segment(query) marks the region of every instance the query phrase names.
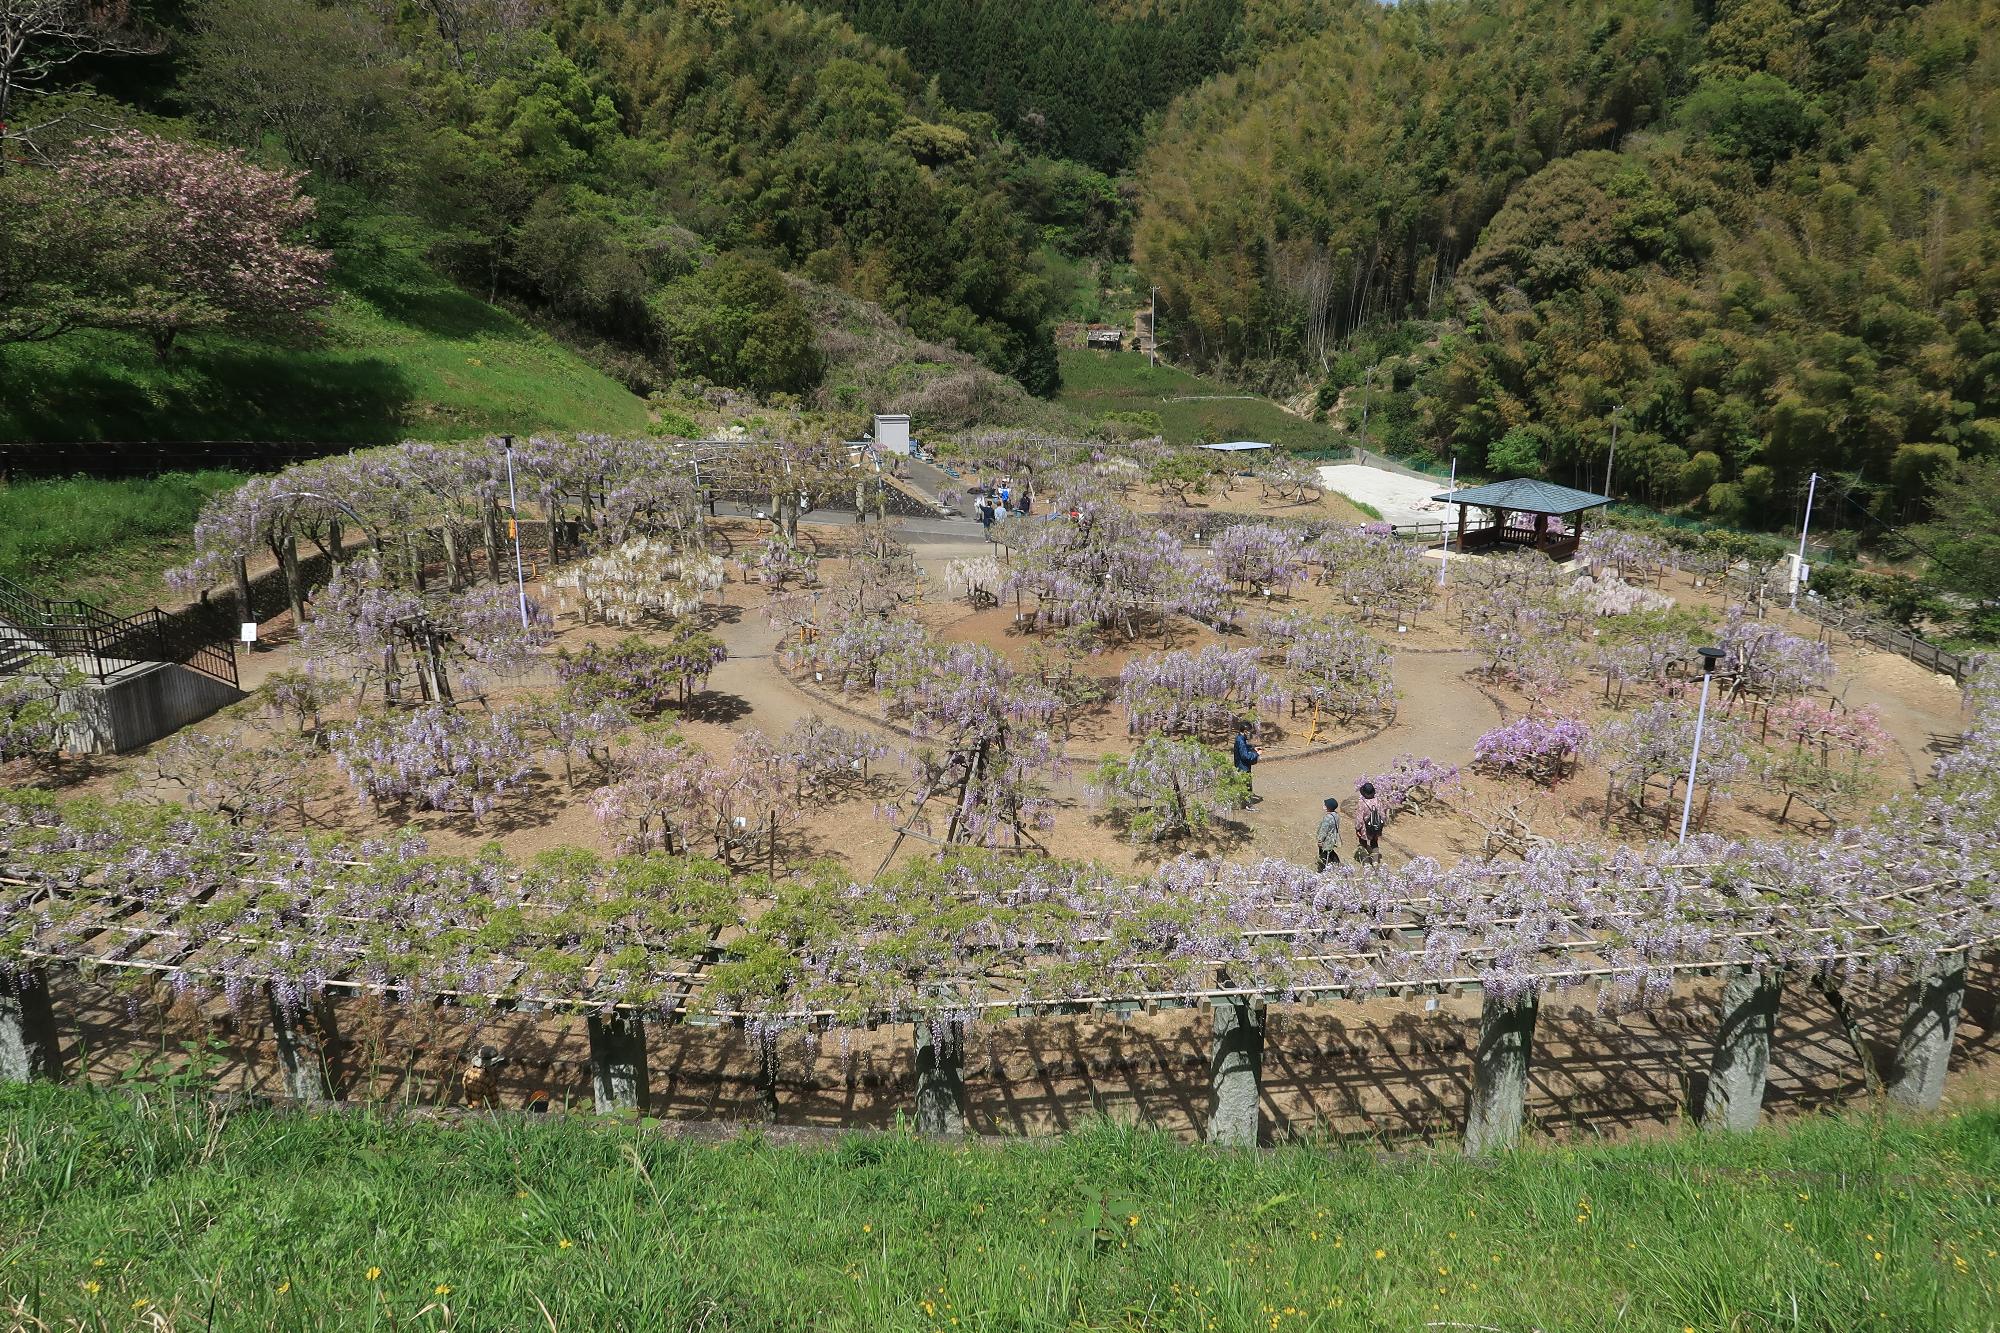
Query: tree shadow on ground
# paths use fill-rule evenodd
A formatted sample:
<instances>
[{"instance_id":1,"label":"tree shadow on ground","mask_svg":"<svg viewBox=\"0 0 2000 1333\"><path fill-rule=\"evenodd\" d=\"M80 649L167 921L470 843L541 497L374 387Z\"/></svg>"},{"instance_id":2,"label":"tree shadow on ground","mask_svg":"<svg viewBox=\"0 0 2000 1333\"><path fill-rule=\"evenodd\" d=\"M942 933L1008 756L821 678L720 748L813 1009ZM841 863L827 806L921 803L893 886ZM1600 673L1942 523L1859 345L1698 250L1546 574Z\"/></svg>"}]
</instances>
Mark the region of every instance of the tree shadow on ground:
<instances>
[{"instance_id":1,"label":"tree shadow on ground","mask_svg":"<svg viewBox=\"0 0 2000 1333\"><path fill-rule=\"evenodd\" d=\"M311 440L360 444L399 440L415 390L406 371L382 357L338 349L259 347L221 338L190 338L166 366L155 366L151 353L133 340L109 335L77 334L74 348L63 347L19 367L7 366L10 400L4 419L9 433L36 440L125 439Z\"/></svg>"},{"instance_id":2,"label":"tree shadow on ground","mask_svg":"<svg viewBox=\"0 0 2000 1333\"><path fill-rule=\"evenodd\" d=\"M740 695L710 689L697 692L678 706L678 713L684 720L725 724L741 720L752 712L752 705Z\"/></svg>"}]
</instances>

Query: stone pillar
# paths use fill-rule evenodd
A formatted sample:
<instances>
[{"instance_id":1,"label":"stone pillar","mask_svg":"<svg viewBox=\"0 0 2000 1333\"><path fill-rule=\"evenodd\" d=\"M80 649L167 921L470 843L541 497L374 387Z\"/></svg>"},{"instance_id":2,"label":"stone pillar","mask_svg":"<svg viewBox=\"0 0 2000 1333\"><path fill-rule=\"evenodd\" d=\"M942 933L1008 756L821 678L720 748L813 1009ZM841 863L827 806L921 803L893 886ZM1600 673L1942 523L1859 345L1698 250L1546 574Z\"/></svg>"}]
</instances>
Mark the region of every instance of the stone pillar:
<instances>
[{"instance_id":1,"label":"stone pillar","mask_svg":"<svg viewBox=\"0 0 2000 1333\"><path fill-rule=\"evenodd\" d=\"M936 1023L920 1017L915 1025L916 1129L919 1134L957 1136L965 1132L963 1065L964 1030L961 1022Z\"/></svg>"},{"instance_id":2,"label":"stone pillar","mask_svg":"<svg viewBox=\"0 0 2000 1333\"><path fill-rule=\"evenodd\" d=\"M644 1020L639 1014L614 1012L610 1016L591 1014L587 1021L595 1110L600 1114L645 1111L649 1101L649 1077Z\"/></svg>"},{"instance_id":3,"label":"stone pillar","mask_svg":"<svg viewBox=\"0 0 2000 1333\"><path fill-rule=\"evenodd\" d=\"M63 1075L62 1057L46 971L35 967L13 972L0 966L0 1084L26 1082L33 1080L59 1081Z\"/></svg>"},{"instance_id":4,"label":"stone pillar","mask_svg":"<svg viewBox=\"0 0 2000 1333\"><path fill-rule=\"evenodd\" d=\"M1936 1109L1941 1102L1950 1054L1967 984L1969 954L1960 952L1936 955L1912 980L1888 1094L1905 1106L1925 1110Z\"/></svg>"},{"instance_id":5,"label":"stone pillar","mask_svg":"<svg viewBox=\"0 0 2000 1333\"><path fill-rule=\"evenodd\" d=\"M1703 1127L1745 1132L1757 1128L1765 1093L1772 1035L1775 1029L1782 977L1778 971L1755 966L1731 968L1721 996L1721 1023L1711 1060L1709 1079L1699 1118Z\"/></svg>"},{"instance_id":6,"label":"stone pillar","mask_svg":"<svg viewBox=\"0 0 2000 1333\"><path fill-rule=\"evenodd\" d=\"M285 1095L300 1102L330 1101L334 1096L326 1048L335 1038L336 1030L331 1007L323 997L292 1008L267 983L266 992Z\"/></svg>"},{"instance_id":7,"label":"stone pillar","mask_svg":"<svg viewBox=\"0 0 2000 1333\"><path fill-rule=\"evenodd\" d=\"M777 1081L778 1069L778 1036L774 1033L756 1035L757 1071L753 1080L759 1118L766 1123L775 1123L778 1112Z\"/></svg>"},{"instance_id":8,"label":"stone pillar","mask_svg":"<svg viewBox=\"0 0 2000 1333\"><path fill-rule=\"evenodd\" d=\"M1477 1156L1517 1145L1523 1122L1529 1058L1539 1001L1532 993L1510 1002L1488 993L1483 1003L1465 1142L1465 1153Z\"/></svg>"},{"instance_id":9,"label":"stone pillar","mask_svg":"<svg viewBox=\"0 0 2000 1333\"><path fill-rule=\"evenodd\" d=\"M1266 1011L1263 1005L1248 999L1214 1001L1211 1058L1211 1098L1205 1140L1214 1146L1256 1147L1260 1133L1261 1072L1264 1052Z\"/></svg>"}]
</instances>

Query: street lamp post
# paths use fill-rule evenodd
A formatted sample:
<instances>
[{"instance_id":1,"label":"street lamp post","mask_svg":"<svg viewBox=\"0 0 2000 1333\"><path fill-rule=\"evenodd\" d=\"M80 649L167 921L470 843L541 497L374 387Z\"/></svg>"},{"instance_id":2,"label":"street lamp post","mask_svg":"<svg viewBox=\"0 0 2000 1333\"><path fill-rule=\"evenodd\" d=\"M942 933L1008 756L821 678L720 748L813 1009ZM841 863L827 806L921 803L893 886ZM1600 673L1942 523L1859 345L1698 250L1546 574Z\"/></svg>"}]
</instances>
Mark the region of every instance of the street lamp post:
<instances>
[{"instance_id":1,"label":"street lamp post","mask_svg":"<svg viewBox=\"0 0 2000 1333\"><path fill-rule=\"evenodd\" d=\"M502 435L502 439L505 456L509 495L510 521L517 573L517 589L521 624L524 630L529 629L529 618L525 593L524 567L520 543L519 520L512 455L512 435Z\"/></svg>"},{"instance_id":2,"label":"street lamp post","mask_svg":"<svg viewBox=\"0 0 2000 1333\"><path fill-rule=\"evenodd\" d=\"M1697 649L1704 661L1703 686L1689 767L1678 841L1683 844L1687 836L1702 740L1705 727L1705 717L1711 681L1716 663L1724 654L1721 648L1704 646Z\"/></svg>"}]
</instances>

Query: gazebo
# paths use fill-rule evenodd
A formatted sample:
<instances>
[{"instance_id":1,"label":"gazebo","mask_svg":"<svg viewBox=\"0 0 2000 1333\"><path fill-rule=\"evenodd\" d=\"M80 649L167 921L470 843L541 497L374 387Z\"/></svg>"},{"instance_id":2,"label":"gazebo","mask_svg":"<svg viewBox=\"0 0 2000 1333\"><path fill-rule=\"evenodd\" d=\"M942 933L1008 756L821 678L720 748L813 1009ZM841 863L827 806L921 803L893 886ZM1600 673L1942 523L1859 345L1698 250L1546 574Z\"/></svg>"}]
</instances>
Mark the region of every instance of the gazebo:
<instances>
[{"instance_id":1,"label":"gazebo","mask_svg":"<svg viewBox=\"0 0 2000 1333\"><path fill-rule=\"evenodd\" d=\"M1535 479L1517 478L1435 495L1433 499L1458 505L1457 550L1466 551L1497 545L1524 546L1543 552L1560 561L1575 554L1582 532L1584 512L1612 503L1608 497ZM1488 511L1489 518L1482 526L1469 528L1467 514L1472 507ZM1573 517L1575 522L1552 534L1549 519Z\"/></svg>"}]
</instances>

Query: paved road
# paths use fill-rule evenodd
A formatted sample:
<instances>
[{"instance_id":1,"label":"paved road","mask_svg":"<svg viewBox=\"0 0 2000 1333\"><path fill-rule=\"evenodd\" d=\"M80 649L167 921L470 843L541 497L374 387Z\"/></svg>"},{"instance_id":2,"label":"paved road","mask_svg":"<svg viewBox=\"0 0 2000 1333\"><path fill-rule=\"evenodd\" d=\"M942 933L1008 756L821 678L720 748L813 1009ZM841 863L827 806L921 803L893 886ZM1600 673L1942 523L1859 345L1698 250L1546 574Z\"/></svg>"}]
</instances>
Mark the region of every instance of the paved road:
<instances>
[{"instance_id":1,"label":"paved road","mask_svg":"<svg viewBox=\"0 0 2000 1333\"><path fill-rule=\"evenodd\" d=\"M961 518L899 518L891 516L890 529L912 545L948 542L959 543L982 540L980 526L976 520ZM820 508L804 515L801 520L802 525L838 529L855 527L854 513ZM715 509L717 517L755 518L759 511L754 506L720 501Z\"/></svg>"}]
</instances>

